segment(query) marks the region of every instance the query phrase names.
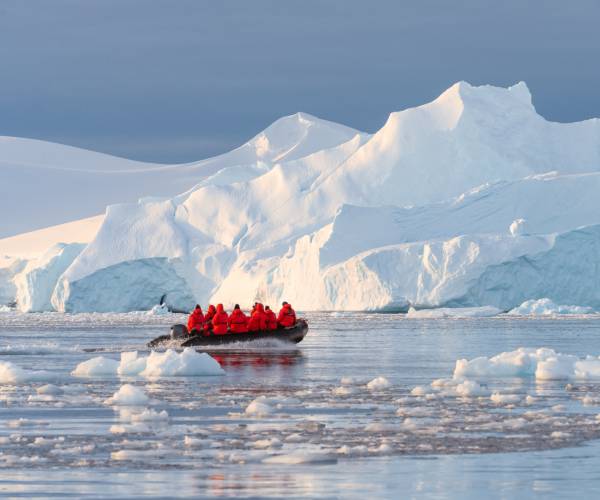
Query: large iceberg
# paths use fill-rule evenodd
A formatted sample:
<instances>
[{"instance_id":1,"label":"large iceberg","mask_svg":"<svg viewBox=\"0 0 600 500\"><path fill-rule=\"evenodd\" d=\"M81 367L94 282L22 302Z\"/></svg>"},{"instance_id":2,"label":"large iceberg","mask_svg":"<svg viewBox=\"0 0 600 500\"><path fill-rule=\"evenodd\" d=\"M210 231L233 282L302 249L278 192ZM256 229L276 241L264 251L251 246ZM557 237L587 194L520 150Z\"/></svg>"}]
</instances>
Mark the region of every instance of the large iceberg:
<instances>
[{"instance_id":1,"label":"large iceberg","mask_svg":"<svg viewBox=\"0 0 600 500\"><path fill-rule=\"evenodd\" d=\"M198 302L219 301L226 305L257 300L274 304L287 299L303 310L407 310L412 308L492 306L507 311L530 299L548 298L558 303L600 308L600 266L600 123L597 119L567 124L548 122L536 113L524 82L509 88L475 87L460 81L429 104L391 114L384 126L373 136L302 113L281 119L238 150L194 165L204 165L186 191L173 197L144 197L137 202L108 206L93 237L87 239L58 277L58 260L37 257L38 263L6 274L1 290L11 290L7 282L23 283L23 274L55 261L45 284L18 288L17 305L24 310L40 309L32 303L68 312L149 310L164 295L169 306L186 309Z\"/></svg>"}]
</instances>

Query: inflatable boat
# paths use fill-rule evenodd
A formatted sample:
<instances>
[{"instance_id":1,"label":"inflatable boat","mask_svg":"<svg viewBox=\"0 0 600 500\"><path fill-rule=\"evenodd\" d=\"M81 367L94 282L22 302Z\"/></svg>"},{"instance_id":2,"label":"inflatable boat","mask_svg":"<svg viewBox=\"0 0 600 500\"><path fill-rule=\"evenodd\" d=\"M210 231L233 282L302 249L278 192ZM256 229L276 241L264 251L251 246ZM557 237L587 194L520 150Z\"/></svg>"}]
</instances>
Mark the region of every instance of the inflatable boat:
<instances>
[{"instance_id":1,"label":"inflatable boat","mask_svg":"<svg viewBox=\"0 0 600 500\"><path fill-rule=\"evenodd\" d=\"M190 333L185 325L181 324L172 325L170 334L160 336L154 339L146 345L150 348L160 347L163 344L167 344L171 347L192 347L201 347L216 346L240 342L250 342L262 339L271 338L293 343L297 343L301 342L308 332L308 325L305 319L299 318L294 326L286 328L279 328L275 330L267 330L243 333L230 333L219 335L199 333L195 330Z\"/></svg>"}]
</instances>

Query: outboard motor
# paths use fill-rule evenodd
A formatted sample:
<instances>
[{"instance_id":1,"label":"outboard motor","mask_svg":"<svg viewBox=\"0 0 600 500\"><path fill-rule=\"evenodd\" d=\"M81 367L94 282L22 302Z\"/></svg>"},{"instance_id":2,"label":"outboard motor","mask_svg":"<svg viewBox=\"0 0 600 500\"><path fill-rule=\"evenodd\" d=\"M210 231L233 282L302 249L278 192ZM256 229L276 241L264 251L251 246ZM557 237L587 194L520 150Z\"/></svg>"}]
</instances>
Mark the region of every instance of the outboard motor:
<instances>
[{"instance_id":1,"label":"outboard motor","mask_svg":"<svg viewBox=\"0 0 600 500\"><path fill-rule=\"evenodd\" d=\"M175 339L184 337L188 335L188 331L186 326L182 324L176 324L171 327L171 330L170 335L171 339Z\"/></svg>"}]
</instances>

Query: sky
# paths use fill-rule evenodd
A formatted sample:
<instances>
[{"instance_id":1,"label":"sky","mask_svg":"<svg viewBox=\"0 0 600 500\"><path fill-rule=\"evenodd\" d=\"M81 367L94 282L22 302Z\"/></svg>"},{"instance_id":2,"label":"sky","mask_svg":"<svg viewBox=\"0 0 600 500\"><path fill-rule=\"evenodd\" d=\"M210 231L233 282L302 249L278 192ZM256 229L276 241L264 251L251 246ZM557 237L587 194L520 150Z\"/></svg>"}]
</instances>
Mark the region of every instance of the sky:
<instances>
[{"instance_id":1,"label":"sky","mask_svg":"<svg viewBox=\"0 0 600 500\"><path fill-rule=\"evenodd\" d=\"M302 111L372 133L383 125L389 113L430 101L458 80L507 86L524 79L528 83L537 111L548 119L565 122L600 116L600 29L600 2L593 0L564 1L546 0L469 1L285 0L204 1L173 0L1 0L0 5L0 135L37 138L77 146L139 160L172 163L198 160L239 146L281 116Z\"/></svg>"}]
</instances>

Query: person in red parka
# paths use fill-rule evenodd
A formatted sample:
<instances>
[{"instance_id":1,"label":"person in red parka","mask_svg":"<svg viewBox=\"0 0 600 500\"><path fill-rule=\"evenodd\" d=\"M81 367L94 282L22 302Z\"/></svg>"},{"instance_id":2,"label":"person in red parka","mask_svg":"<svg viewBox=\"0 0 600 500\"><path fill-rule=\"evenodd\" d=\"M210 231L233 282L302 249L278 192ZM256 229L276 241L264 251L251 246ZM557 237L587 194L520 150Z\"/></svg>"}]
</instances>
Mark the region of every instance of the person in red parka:
<instances>
[{"instance_id":1,"label":"person in red parka","mask_svg":"<svg viewBox=\"0 0 600 500\"><path fill-rule=\"evenodd\" d=\"M217 304L216 312L212 319L213 330L213 334L218 335L222 335L227 333L228 317L227 313L225 312L222 304Z\"/></svg>"},{"instance_id":2,"label":"person in red parka","mask_svg":"<svg viewBox=\"0 0 600 500\"><path fill-rule=\"evenodd\" d=\"M248 330L252 332L253 331L266 330L266 317L263 305L259 303L257 303L254 311L251 316L248 327Z\"/></svg>"},{"instance_id":3,"label":"person in red parka","mask_svg":"<svg viewBox=\"0 0 600 500\"><path fill-rule=\"evenodd\" d=\"M205 322L204 327L205 332L213 331L212 330L213 328L212 319L216 313L216 309L214 305L210 304L208 307L207 312L204 318Z\"/></svg>"},{"instance_id":4,"label":"person in red parka","mask_svg":"<svg viewBox=\"0 0 600 500\"><path fill-rule=\"evenodd\" d=\"M248 318L240 308L239 304L236 304L230 316L228 322L231 333L243 333L248 332Z\"/></svg>"},{"instance_id":5,"label":"person in red parka","mask_svg":"<svg viewBox=\"0 0 600 500\"><path fill-rule=\"evenodd\" d=\"M277 319L278 324L285 328L294 326L296 322L296 316L295 312L289 303L283 301L282 308L279 313Z\"/></svg>"},{"instance_id":6,"label":"person in red parka","mask_svg":"<svg viewBox=\"0 0 600 500\"><path fill-rule=\"evenodd\" d=\"M190 334L194 329L198 332L202 332L205 319L200 305L196 305L194 310L189 316L187 324L187 329Z\"/></svg>"},{"instance_id":7,"label":"person in red parka","mask_svg":"<svg viewBox=\"0 0 600 500\"><path fill-rule=\"evenodd\" d=\"M266 322L266 326L267 330L276 330L278 327L277 319L275 313L271 310L269 306L266 306L265 308Z\"/></svg>"}]
</instances>

